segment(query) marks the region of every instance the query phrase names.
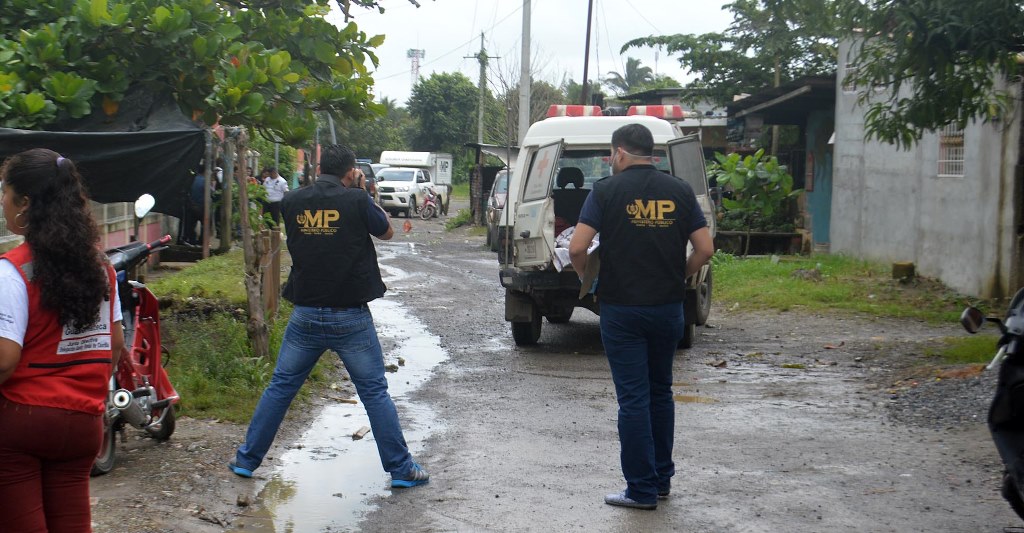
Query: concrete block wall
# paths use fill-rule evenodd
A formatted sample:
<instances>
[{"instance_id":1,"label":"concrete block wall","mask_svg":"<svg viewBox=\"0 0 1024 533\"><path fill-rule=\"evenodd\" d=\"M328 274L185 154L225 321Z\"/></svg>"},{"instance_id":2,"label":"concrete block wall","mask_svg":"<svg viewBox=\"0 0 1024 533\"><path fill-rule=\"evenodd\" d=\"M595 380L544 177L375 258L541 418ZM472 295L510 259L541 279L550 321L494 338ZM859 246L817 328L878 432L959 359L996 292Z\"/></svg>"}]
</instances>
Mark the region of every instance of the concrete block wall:
<instances>
[{"instance_id":1,"label":"concrete block wall","mask_svg":"<svg viewBox=\"0 0 1024 533\"><path fill-rule=\"evenodd\" d=\"M843 88L844 67L841 59L837 84L831 228L831 251L880 261L914 261L921 275L937 278L960 292L986 297L1003 296L1011 292L1019 262L1014 221L1019 202L1014 202L1015 192L1014 165L1017 159L1020 109L1011 119L995 124L971 124L965 130L965 168L963 177L938 177L939 138L935 133L927 134L910 150L901 150L891 145L864 140L864 107L857 105L857 94ZM840 47L840 59L845 57L849 44Z\"/></svg>"}]
</instances>

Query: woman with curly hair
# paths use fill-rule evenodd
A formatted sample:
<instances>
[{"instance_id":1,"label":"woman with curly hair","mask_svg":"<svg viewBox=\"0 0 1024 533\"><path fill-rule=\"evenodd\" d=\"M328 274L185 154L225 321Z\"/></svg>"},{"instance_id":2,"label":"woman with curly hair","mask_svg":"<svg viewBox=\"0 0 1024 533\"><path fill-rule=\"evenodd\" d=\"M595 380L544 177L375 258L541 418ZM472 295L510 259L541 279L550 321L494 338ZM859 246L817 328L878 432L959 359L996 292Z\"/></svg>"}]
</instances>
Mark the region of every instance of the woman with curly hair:
<instances>
[{"instance_id":1,"label":"woman with curly hair","mask_svg":"<svg viewBox=\"0 0 1024 533\"><path fill-rule=\"evenodd\" d=\"M101 446L108 380L124 345L115 275L99 247L99 233L91 213L83 182L73 162L48 149L32 149L9 157L0 168L0 202L8 230L25 238L25 242L0 257L0 518L3 531L30 532L90 532L89 470Z\"/></svg>"}]
</instances>

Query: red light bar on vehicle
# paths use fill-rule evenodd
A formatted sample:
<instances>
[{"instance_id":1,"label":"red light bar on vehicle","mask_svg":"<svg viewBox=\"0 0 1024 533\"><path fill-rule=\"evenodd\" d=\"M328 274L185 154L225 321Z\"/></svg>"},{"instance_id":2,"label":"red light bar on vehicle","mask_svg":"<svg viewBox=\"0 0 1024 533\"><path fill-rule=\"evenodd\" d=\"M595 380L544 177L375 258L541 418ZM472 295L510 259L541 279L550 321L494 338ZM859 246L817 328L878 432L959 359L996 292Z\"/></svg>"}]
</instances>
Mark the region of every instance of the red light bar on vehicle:
<instances>
[{"instance_id":1,"label":"red light bar on vehicle","mask_svg":"<svg viewBox=\"0 0 1024 533\"><path fill-rule=\"evenodd\" d=\"M599 106L577 105L550 105L546 117L561 117L566 116L570 117L585 116L602 116L602 108Z\"/></svg>"},{"instance_id":2,"label":"red light bar on vehicle","mask_svg":"<svg viewBox=\"0 0 1024 533\"><path fill-rule=\"evenodd\" d=\"M627 116L640 115L652 116L664 119L681 119L685 117L682 107L678 105L636 105L630 107L627 112Z\"/></svg>"}]
</instances>

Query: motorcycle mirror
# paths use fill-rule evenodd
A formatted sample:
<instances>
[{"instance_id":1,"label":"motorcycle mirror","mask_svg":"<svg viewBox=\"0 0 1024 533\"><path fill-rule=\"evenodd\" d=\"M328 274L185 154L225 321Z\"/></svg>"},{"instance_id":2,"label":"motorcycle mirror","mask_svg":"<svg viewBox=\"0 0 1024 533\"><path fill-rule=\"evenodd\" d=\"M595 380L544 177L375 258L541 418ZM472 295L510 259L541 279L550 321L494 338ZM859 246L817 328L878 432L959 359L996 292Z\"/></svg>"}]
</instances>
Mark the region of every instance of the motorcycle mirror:
<instances>
[{"instance_id":1,"label":"motorcycle mirror","mask_svg":"<svg viewBox=\"0 0 1024 533\"><path fill-rule=\"evenodd\" d=\"M136 218L140 219L144 218L155 205L155 200L153 196L147 193L139 197L134 204L134 210Z\"/></svg>"},{"instance_id":2,"label":"motorcycle mirror","mask_svg":"<svg viewBox=\"0 0 1024 533\"><path fill-rule=\"evenodd\" d=\"M960 322L966 331L972 334L976 333L980 330L981 326L985 320L984 314L978 309L974 307L968 307L963 312L960 318Z\"/></svg>"}]
</instances>

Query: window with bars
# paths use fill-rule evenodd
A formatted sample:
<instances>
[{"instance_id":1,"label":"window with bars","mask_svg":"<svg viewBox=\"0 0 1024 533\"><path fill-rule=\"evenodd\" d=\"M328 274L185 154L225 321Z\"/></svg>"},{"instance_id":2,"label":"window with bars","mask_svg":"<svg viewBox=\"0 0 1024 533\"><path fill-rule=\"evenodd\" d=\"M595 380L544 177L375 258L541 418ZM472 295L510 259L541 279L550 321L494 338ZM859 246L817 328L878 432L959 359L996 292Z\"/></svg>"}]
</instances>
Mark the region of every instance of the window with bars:
<instances>
[{"instance_id":1,"label":"window with bars","mask_svg":"<svg viewBox=\"0 0 1024 533\"><path fill-rule=\"evenodd\" d=\"M940 132L939 140L938 177L964 177L964 131L955 124L946 125Z\"/></svg>"},{"instance_id":2,"label":"window with bars","mask_svg":"<svg viewBox=\"0 0 1024 533\"><path fill-rule=\"evenodd\" d=\"M133 220L132 204L122 202L107 204L103 204L95 202L90 202L90 207L95 221L99 225L101 234L105 232L105 226L120 224L128 224L125 228L131 228L130 224ZM4 218L0 216L0 243L15 240L18 236L9 231Z\"/></svg>"},{"instance_id":3,"label":"window with bars","mask_svg":"<svg viewBox=\"0 0 1024 533\"><path fill-rule=\"evenodd\" d=\"M854 76L856 75L857 71L853 63L846 63L843 74L842 91L848 93L855 92L857 88Z\"/></svg>"}]
</instances>

